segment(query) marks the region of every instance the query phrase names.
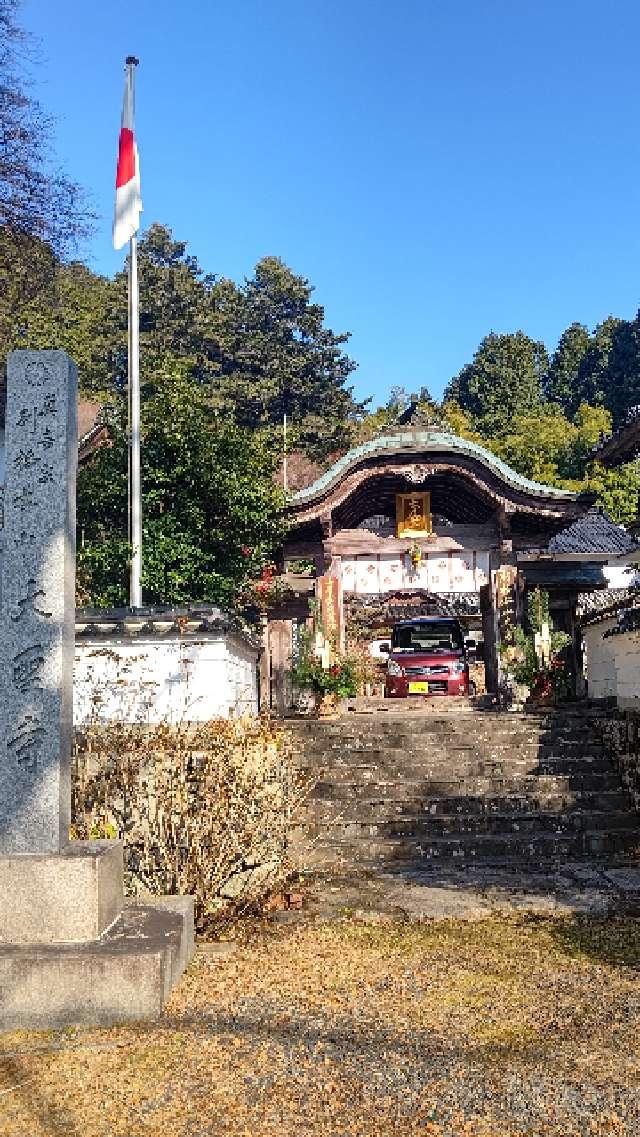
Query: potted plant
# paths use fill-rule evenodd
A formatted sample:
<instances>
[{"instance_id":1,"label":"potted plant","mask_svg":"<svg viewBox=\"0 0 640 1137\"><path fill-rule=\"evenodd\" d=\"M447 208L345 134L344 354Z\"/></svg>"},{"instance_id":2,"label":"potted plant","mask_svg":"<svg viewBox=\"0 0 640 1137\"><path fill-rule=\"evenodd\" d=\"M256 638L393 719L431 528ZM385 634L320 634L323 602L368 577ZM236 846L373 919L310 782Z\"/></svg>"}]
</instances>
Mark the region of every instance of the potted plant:
<instances>
[{"instance_id":1,"label":"potted plant","mask_svg":"<svg viewBox=\"0 0 640 1137\"><path fill-rule=\"evenodd\" d=\"M511 681L516 702L521 704L528 700L536 706L554 705L568 697L570 688L568 668L562 655L571 638L564 632L548 632L549 615L548 594L536 588L529 597L528 612L531 634L527 635L520 627L515 628L510 642L501 646L500 652L503 669ZM540 647L541 631L546 624L547 630L544 641L545 647L544 653Z\"/></svg>"}]
</instances>

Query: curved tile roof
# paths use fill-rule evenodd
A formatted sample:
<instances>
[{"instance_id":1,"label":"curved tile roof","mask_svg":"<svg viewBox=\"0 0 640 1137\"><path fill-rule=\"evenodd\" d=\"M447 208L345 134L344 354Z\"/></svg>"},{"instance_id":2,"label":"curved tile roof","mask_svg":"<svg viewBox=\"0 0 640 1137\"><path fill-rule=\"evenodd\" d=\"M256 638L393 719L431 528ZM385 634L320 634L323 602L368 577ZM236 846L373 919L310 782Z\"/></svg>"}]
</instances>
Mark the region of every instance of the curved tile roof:
<instances>
[{"instance_id":1,"label":"curved tile roof","mask_svg":"<svg viewBox=\"0 0 640 1137\"><path fill-rule=\"evenodd\" d=\"M430 431L415 431L382 436L360 445L350 450L314 482L291 496L290 505L303 505L320 495L341 477L348 469L364 459L394 453L454 452L478 460L506 483L518 490L535 495L567 501L575 500L579 497L577 493L553 487L524 478L500 459L482 446L453 434Z\"/></svg>"}]
</instances>

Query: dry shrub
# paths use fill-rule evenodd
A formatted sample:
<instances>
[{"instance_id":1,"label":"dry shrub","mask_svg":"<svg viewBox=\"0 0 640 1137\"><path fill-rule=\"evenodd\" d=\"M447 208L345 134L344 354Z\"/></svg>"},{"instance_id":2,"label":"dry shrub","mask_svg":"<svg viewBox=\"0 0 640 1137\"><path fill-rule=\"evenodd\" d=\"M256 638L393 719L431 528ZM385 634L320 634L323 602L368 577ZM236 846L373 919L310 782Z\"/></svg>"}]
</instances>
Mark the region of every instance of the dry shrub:
<instances>
[{"instance_id":1,"label":"dry shrub","mask_svg":"<svg viewBox=\"0 0 640 1137\"><path fill-rule=\"evenodd\" d=\"M196 898L196 924L201 933L219 922L221 918L264 899L286 876L288 836L293 816L307 792L303 778L295 768L289 737L265 718L219 719L202 724L144 726L119 723L93 725L77 731L74 755L72 801L74 838L120 837L124 842L125 888L129 895L141 892L194 894Z\"/></svg>"}]
</instances>

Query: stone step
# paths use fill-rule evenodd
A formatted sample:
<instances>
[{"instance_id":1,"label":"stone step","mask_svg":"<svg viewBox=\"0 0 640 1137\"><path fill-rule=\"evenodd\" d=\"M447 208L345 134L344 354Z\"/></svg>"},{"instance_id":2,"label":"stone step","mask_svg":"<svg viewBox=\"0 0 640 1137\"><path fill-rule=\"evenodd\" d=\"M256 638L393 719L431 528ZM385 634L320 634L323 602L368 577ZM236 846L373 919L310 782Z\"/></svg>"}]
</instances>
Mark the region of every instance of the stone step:
<instances>
[{"instance_id":1,"label":"stone step","mask_svg":"<svg viewBox=\"0 0 640 1137\"><path fill-rule=\"evenodd\" d=\"M579 738L524 738L514 735L497 738L481 738L471 733L445 739L428 736L401 736L395 735L387 737L377 734L366 736L350 737L329 736L294 742L294 749L299 753L336 753L377 749L440 753L444 750L462 750L472 748L479 750L491 749L500 750L521 750L527 752L554 749L576 752L591 748L602 750L602 741L589 735Z\"/></svg>"},{"instance_id":2,"label":"stone step","mask_svg":"<svg viewBox=\"0 0 640 1137\"><path fill-rule=\"evenodd\" d=\"M374 794L378 796L386 792L400 792L397 787L413 787L415 791L426 797L490 796L499 794L509 796L534 793L542 791L555 792L611 791L620 789L620 780L613 770L584 772L577 774L567 774L521 773L502 778L490 777L477 777L457 778L452 776L450 771L441 770L435 777L392 778L385 772L370 766L362 770L350 768L341 772L332 769L329 776L315 784L330 785L343 788L345 792Z\"/></svg>"},{"instance_id":3,"label":"stone step","mask_svg":"<svg viewBox=\"0 0 640 1137\"><path fill-rule=\"evenodd\" d=\"M421 778L425 781L446 780L464 784L468 779L483 778L500 782L510 778L550 776L557 777L577 777L613 773L610 764L601 758L568 760L560 758L542 762L520 761L469 761L407 762L400 766L389 763L349 763L325 767L321 771L323 781L369 781L376 780L380 783L401 783L408 780L414 781ZM315 776L313 771L302 768L300 772Z\"/></svg>"},{"instance_id":4,"label":"stone step","mask_svg":"<svg viewBox=\"0 0 640 1137\"><path fill-rule=\"evenodd\" d=\"M305 867L330 865L353 869L367 865L381 869L395 862L416 866L435 863L464 864L517 862L534 863L556 859L575 860L627 855L636 849L640 841L637 827L613 832L587 831L567 835L545 834L530 835L506 834L450 836L421 841L394 839L370 839L358 841L326 839L302 842L300 849Z\"/></svg>"},{"instance_id":5,"label":"stone step","mask_svg":"<svg viewBox=\"0 0 640 1137\"><path fill-rule=\"evenodd\" d=\"M338 810L333 817L310 810L299 830L312 839L318 837L340 841L367 841L373 838L413 840L421 843L432 839L515 835L560 836L592 831L607 833L632 829L635 821L628 810L613 812L576 811L572 813L556 814L546 812L517 814L431 816L427 815L399 815L375 821L341 815ZM640 843L640 829L637 834Z\"/></svg>"},{"instance_id":6,"label":"stone step","mask_svg":"<svg viewBox=\"0 0 640 1137\"><path fill-rule=\"evenodd\" d=\"M315 787L307 802L306 808L316 809L323 805L344 813L349 808L358 819L365 821L380 819L406 809L411 815L448 816L480 816L497 814L506 815L539 811L555 814L576 810L592 810L598 812L630 810L628 794L618 790L598 792L584 791L558 793L554 791L505 796L477 796L457 795L438 797L422 795L420 784L385 786L379 794L372 795L370 786L335 786L330 783L322 783Z\"/></svg>"},{"instance_id":7,"label":"stone step","mask_svg":"<svg viewBox=\"0 0 640 1137\"><path fill-rule=\"evenodd\" d=\"M295 724L298 764L312 783L292 844L309 863L354 870L367 865L379 869L395 864L427 865L518 864L538 865L546 860L580 860L633 855L640 843L640 822L631 810L629 799L583 707L532 715L473 712L388 715Z\"/></svg>"},{"instance_id":8,"label":"stone step","mask_svg":"<svg viewBox=\"0 0 640 1137\"><path fill-rule=\"evenodd\" d=\"M315 730L307 732L289 731L290 737L307 745L328 745L332 740L339 744L352 744L357 741L382 740L386 743L408 745L419 742L442 745L445 741L455 744L456 740L467 740L471 738L481 743L494 742L519 742L532 744L559 741L576 744L589 740L595 740L595 734L588 728L580 729L576 728L548 730L517 729L507 726L487 731L470 724L464 728L441 730L422 730L405 726L383 727L372 727L368 729L351 729L347 727Z\"/></svg>"},{"instance_id":9,"label":"stone step","mask_svg":"<svg viewBox=\"0 0 640 1137\"><path fill-rule=\"evenodd\" d=\"M307 748L297 756L298 764L307 768L372 760L379 763L428 762L440 762L466 760L485 760L489 759L531 761L563 758L569 760L585 758L604 758L604 752L601 746L586 743L583 747L548 746L540 747L499 746L483 746L472 743L465 745L441 747L414 746L409 748L382 746L379 739L369 746L359 746L351 748L336 745L329 747Z\"/></svg>"},{"instance_id":10,"label":"stone step","mask_svg":"<svg viewBox=\"0 0 640 1137\"><path fill-rule=\"evenodd\" d=\"M317 733L328 736L332 733L364 733L375 731L408 733L419 731L425 733L434 732L459 733L472 728L480 732L497 732L516 731L538 733L545 731L571 732L592 730L593 721L579 716L541 716L509 714L479 715L473 713L457 716L432 714L423 716L401 715L392 716L376 715L361 717L342 716L338 719L306 719L290 720L284 724L286 730L306 738Z\"/></svg>"},{"instance_id":11,"label":"stone step","mask_svg":"<svg viewBox=\"0 0 640 1137\"><path fill-rule=\"evenodd\" d=\"M460 696L444 699L435 696L433 701L437 701L453 713L457 714L494 715L502 716L515 714L535 717L553 714L588 716L601 714L600 708L582 700L563 702L559 707L529 707L520 711L498 711L487 705L485 696L467 698ZM371 713L383 708L394 707L399 704L394 700L388 700L380 696L356 696L347 700L348 713ZM411 705L416 705L413 699Z\"/></svg>"},{"instance_id":12,"label":"stone step","mask_svg":"<svg viewBox=\"0 0 640 1137\"><path fill-rule=\"evenodd\" d=\"M303 750L336 752L345 749L368 749L372 747L408 750L415 748L439 751L446 748L484 747L521 748L528 749L553 746L574 750L587 746L602 747L602 740L590 732L580 735L522 735L506 732L501 735L482 736L470 730L454 735L427 735L372 732L368 734L348 735L319 735L303 739L294 738L294 750Z\"/></svg>"},{"instance_id":13,"label":"stone step","mask_svg":"<svg viewBox=\"0 0 640 1137\"><path fill-rule=\"evenodd\" d=\"M471 729L464 731L443 733L400 731L380 731L328 733L318 732L308 736L290 735L295 745L299 747L318 749L325 748L332 749L344 747L353 748L359 746L367 747L373 744L406 749L415 746L425 746L435 748L473 744L477 745L536 746L559 745L573 747L584 745L601 745L600 739L590 731L578 732L523 732L505 730L500 732L482 733Z\"/></svg>"}]
</instances>

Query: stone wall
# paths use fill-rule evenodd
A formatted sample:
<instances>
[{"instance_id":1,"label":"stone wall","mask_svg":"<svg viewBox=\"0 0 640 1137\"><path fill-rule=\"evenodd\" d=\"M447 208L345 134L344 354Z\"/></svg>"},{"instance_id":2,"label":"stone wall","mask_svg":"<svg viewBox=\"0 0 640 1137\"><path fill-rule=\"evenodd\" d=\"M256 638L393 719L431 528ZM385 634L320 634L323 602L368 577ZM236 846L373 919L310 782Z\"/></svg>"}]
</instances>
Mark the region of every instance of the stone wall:
<instances>
[{"instance_id":1,"label":"stone wall","mask_svg":"<svg viewBox=\"0 0 640 1137\"><path fill-rule=\"evenodd\" d=\"M634 808L640 813L640 711L613 711L596 721L596 727L601 735L606 752L614 762L620 773L624 785L631 797Z\"/></svg>"}]
</instances>

